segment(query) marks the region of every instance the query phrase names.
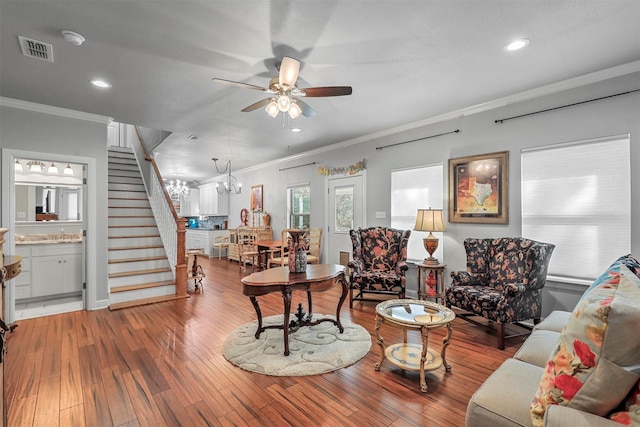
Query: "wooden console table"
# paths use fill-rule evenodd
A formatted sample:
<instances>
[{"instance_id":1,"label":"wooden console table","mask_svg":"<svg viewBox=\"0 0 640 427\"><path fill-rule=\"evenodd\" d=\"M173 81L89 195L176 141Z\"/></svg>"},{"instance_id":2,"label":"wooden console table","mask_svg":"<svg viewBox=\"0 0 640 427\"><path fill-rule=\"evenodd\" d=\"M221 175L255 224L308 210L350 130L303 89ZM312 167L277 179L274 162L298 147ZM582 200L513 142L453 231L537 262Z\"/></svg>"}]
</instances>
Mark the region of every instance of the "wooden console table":
<instances>
[{"instance_id":1,"label":"wooden console table","mask_svg":"<svg viewBox=\"0 0 640 427\"><path fill-rule=\"evenodd\" d=\"M241 279L243 286L243 294L249 297L256 311L258 319L258 326L255 336L257 340L261 333L269 328L284 329L284 355L289 356L289 330L295 331L302 326L312 326L328 320L338 326L340 333L344 331L340 318L341 308L347 296L348 288L345 278L345 269L342 265L326 264L307 265L306 273L290 273L288 266L273 268L251 274ZM325 291L334 287L338 282L342 285L342 293L336 309L336 320L325 318L312 321L312 299L311 292ZM262 316L257 297L268 294L274 292L282 292L284 307L284 319L282 325L262 326ZM308 302L308 316L303 312L301 303L296 314L297 321L289 321L292 295L292 290L303 290L307 292Z\"/></svg>"}]
</instances>

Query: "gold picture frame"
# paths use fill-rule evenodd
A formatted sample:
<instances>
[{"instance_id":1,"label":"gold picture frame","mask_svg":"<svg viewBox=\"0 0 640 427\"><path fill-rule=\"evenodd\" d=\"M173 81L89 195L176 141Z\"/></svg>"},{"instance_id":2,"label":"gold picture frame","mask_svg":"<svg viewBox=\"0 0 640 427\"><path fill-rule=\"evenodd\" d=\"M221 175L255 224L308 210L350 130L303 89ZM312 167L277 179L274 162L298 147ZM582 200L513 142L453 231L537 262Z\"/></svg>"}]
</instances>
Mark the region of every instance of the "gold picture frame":
<instances>
[{"instance_id":1,"label":"gold picture frame","mask_svg":"<svg viewBox=\"0 0 640 427\"><path fill-rule=\"evenodd\" d=\"M449 159L449 222L456 223L473 223L508 224L508 167L509 151L504 151L480 155Z\"/></svg>"},{"instance_id":2,"label":"gold picture frame","mask_svg":"<svg viewBox=\"0 0 640 427\"><path fill-rule=\"evenodd\" d=\"M251 187L250 198L250 210L253 212L263 212L263 185L256 185Z\"/></svg>"}]
</instances>

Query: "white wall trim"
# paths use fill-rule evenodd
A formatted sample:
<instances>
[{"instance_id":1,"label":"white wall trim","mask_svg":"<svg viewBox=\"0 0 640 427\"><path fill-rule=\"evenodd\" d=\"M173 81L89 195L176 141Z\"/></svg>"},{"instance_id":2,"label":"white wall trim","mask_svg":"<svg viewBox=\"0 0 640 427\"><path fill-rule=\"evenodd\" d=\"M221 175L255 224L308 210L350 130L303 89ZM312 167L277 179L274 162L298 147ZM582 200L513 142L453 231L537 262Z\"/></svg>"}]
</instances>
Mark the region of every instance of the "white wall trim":
<instances>
[{"instance_id":1,"label":"white wall trim","mask_svg":"<svg viewBox=\"0 0 640 427\"><path fill-rule=\"evenodd\" d=\"M4 106L13 108L54 115L93 122L108 124L113 120L113 118L105 116L88 113L74 110L51 106L20 100L12 99L13 98L0 97L0 106Z\"/></svg>"}]
</instances>

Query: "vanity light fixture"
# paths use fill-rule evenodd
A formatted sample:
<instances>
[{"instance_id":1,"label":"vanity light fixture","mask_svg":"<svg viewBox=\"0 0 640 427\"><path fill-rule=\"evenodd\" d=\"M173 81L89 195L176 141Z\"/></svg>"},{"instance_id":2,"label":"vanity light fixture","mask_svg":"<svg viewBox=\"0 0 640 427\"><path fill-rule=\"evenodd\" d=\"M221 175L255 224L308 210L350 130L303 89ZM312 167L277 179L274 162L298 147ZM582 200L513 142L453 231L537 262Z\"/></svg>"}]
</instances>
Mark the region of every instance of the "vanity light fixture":
<instances>
[{"instance_id":1,"label":"vanity light fixture","mask_svg":"<svg viewBox=\"0 0 640 427\"><path fill-rule=\"evenodd\" d=\"M63 171L63 175L74 175L74 172L72 168L69 163L68 163L66 167L65 167Z\"/></svg>"},{"instance_id":2,"label":"vanity light fixture","mask_svg":"<svg viewBox=\"0 0 640 427\"><path fill-rule=\"evenodd\" d=\"M38 173L42 173L45 165L42 162L38 161L29 161L27 165L29 169L30 172Z\"/></svg>"},{"instance_id":3,"label":"vanity light fixture","mask_svg":"<svg viewBox=\"0 0 640 427\"><path fill-rule=\"evenodd\" d=\"M15 162L15 166L14 167L15 171L23 171L23 167L22 164L19 159L16 158Z\"/></svg>"},{"instance_id":4,"label":"vanity light fixture","mask_svg":"<svg viewBox=\"0 0 640 427\"><path fill-rule=\"evenodd\" d=\"M48 169L48 174L58 174L58 169L53 162L52 162Z\"/></svg>"}]
</instances>

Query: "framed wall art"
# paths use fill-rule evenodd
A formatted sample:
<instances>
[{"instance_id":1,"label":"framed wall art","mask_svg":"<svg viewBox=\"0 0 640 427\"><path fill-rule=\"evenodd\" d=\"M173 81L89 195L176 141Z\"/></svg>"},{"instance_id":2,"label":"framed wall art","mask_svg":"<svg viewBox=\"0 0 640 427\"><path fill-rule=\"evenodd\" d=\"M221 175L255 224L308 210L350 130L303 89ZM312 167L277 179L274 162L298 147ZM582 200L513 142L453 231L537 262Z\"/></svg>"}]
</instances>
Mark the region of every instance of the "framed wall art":
<instances>
[{"instance_id":1,"label":"framed wall art","mask_svg":"<svg viewBox=\"0 0 640 427\"><path fill-rule=\"evenodd\" d=\"M250 210L253 212L263 212L263 185L257 185L251 187L250 198L251 196L250 203Z\"/></svg>"},{"instance_id":2,"label":"framed wall art","mask_svg":"<svg viewBox=\"0 0 640 427\"><path fill-rule=\"evenodd\" d=\"M459 158L449 159L449 222L456 223L479 223L508 224L508 151Z\"/></svg>"}]
</instances>

